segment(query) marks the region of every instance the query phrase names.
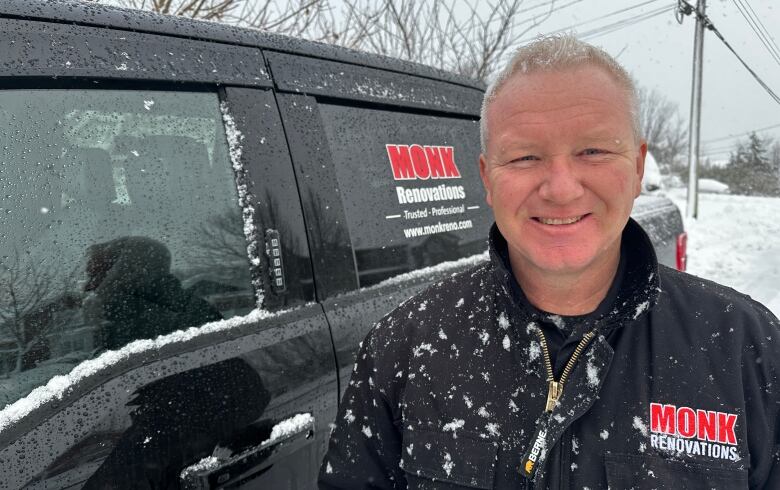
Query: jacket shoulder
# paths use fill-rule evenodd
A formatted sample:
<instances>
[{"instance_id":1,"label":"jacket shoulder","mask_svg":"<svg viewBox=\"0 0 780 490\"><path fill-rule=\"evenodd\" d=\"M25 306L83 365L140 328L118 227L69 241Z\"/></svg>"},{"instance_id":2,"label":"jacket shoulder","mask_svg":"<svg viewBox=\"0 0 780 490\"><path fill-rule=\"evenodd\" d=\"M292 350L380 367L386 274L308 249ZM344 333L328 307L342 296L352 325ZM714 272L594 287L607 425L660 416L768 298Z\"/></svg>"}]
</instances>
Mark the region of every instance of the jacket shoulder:
<instances>
[{"instance_id":1,"label":"jacket shoulder","mask_svg":"<svg viewBox=\"0 0 780 490\"><path fill-rule=\"evenodd\" d=\"M381 332L386 330L391 331L398 326L412 326L417 331L425 331L440 323L442 319L465 311L476 302L485 301L492 286L492 265L487 262L454 274L436 282L404 301L397 307L386 315L373 328Z\"/></svg>"},{"instance_id":2,"label":"jacket shoulder","mask_svg":"<svg viewBox=\"0 0 780 490\"><path fill-rule=\"evenodd\" d=\"M400 305L380 319L369 332L365 342L369 342L369 349L378 357L399 355L432 340L448 335L444 332L456 328L478 309L482 311L488 311L488 304L492 304L492 265L487 262L454 274L436 282L404 301Z\"/></svg>"},{"instance_id":3,"label":"jacket shoulder","mask_svg":"<svg viewBox=\"0 0 780 490\"><path fill-rule=\"evenodd\" d=\"M666 298L682 312L698 312L705 320L730 319L740 319L739 325L759 327L763 332L780 334L780 322L774 314L765 306L748 295L716 282L673 269L663 265L659 265L659 273L661 296Z\"/></svg>"},{"instance_id":4,"label":"jacket shoulder","mask_svg":"<svg viewBox=\"0 0 780 490\"><path fill-rule=\"evenodd\" d=\"M411 359L425 355L432 355L443 348L443 344L447 339L454 340L453 333L467 322L477 303L482 302L492 304L492 296L488 293L492 267L488 262L452 275L433 284L406 300L378 321L371 329L362 343L358 355L370 360L377 384L382 387L383 393L393 399L398 399L408 376ZM482 311L490 309L485 307Z\"/></svg>"}]
</instances>

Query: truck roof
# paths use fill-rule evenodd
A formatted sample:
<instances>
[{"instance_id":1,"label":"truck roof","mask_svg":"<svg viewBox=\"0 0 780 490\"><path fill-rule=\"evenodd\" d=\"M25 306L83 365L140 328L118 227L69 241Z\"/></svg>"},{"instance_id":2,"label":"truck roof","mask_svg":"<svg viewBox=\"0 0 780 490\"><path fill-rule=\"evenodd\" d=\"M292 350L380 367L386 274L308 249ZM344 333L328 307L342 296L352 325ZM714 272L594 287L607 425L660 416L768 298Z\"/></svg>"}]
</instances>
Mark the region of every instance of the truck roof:
<instances>
[{"instance_id":1,"label":"truck roof","mask_svg":"<svg viewBox=\"0 0 780 490\"><path fill-rule=\"evenodd\" d=\"M3 0L0 4L0 18L14 18L72 24L137 32L160 34L182 38L204 40L260 48L371 67L443 81L481 90L486 89L482 82L417 63L308 40L263 31L207 21L197 20L145 11L98 4L75 0Z\"/></svg>"}]
</instances>

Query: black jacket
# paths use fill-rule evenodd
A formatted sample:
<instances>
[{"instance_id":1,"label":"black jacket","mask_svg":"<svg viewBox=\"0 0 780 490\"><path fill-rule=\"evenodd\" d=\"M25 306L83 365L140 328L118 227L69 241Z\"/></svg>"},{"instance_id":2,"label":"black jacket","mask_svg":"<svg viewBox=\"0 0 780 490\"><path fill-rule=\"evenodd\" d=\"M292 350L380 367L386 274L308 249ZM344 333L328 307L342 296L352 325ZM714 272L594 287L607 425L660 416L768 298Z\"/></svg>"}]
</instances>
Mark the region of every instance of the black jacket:
<instances>
[{"instance_id":1,"label":"black jacket","mask_svg":"<svg viewBox=\"0 0 780 490\"><path fill-rule=\"evenodd\" d=\"M630 220L623 233L622 279L608 309L574 327L573 336L580 338L593 329L596 335L583 351L551 413L545 413L548 383L537 327L546 320L512 289L512 276L501 256L507 245L495 227L491 230L490 262L440 282L405 302L376 325L362 344L320 474L320 488L608 488L780 488L778 425L780 338L779 322L765 307L732 289L658 265L650 240L638 224Z\"/></svg>"}]
</instances>

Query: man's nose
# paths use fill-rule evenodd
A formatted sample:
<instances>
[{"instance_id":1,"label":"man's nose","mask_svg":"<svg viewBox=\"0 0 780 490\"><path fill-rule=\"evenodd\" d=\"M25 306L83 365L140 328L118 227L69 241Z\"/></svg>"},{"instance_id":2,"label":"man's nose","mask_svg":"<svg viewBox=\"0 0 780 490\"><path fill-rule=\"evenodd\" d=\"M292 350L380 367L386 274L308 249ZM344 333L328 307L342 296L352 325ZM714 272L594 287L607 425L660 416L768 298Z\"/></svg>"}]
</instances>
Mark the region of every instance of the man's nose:
<instances>
[{"instance_id":1,"label":"man's nose","mask_svg":"<svg viewBox=\"0 0 780 490\"><path fill-rule=\"evenodd\" d=\"M541 198L559 204L566 204L579 198L584 194L584 190L576 164L570 156L555 156L548 163L545 168L544 179L539 189L539 194Z\"/></svg>"}]
</instances>

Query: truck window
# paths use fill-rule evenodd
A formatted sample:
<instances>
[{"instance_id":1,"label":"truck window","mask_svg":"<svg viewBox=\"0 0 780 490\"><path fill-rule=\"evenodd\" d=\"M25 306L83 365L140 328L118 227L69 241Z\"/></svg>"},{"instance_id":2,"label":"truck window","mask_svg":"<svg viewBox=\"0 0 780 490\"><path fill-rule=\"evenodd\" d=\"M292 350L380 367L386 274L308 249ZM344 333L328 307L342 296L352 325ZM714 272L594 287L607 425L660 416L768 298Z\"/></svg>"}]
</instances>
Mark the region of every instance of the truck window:
<instances>
[{"instance_id":1,"label":"truck window","mask_svg":"<svg viewBox=\"0 0 780 490\"><path fill-rule=\"evenodd\" d=\"M0 407L17 400L48 380L105 350L117 350L129 343L249 312L255 305L240 209L216 93L112 90L9 90L0 92L0 190L2 194L0 254Z\"/></svg>"},{"instance_id":2,"label":"truck window","mask_svg":"<svg viewBox=\"0 0 780 490\"><path fill-rule=\"evenodd\" d=\"M487 249L486 237L491 220L485 201L478 168L479 142L478 120L320 103L319 107L333 160L348 223L361 287L371 285L402 273L483 252Z\"/></svg>"}]
</instances>

